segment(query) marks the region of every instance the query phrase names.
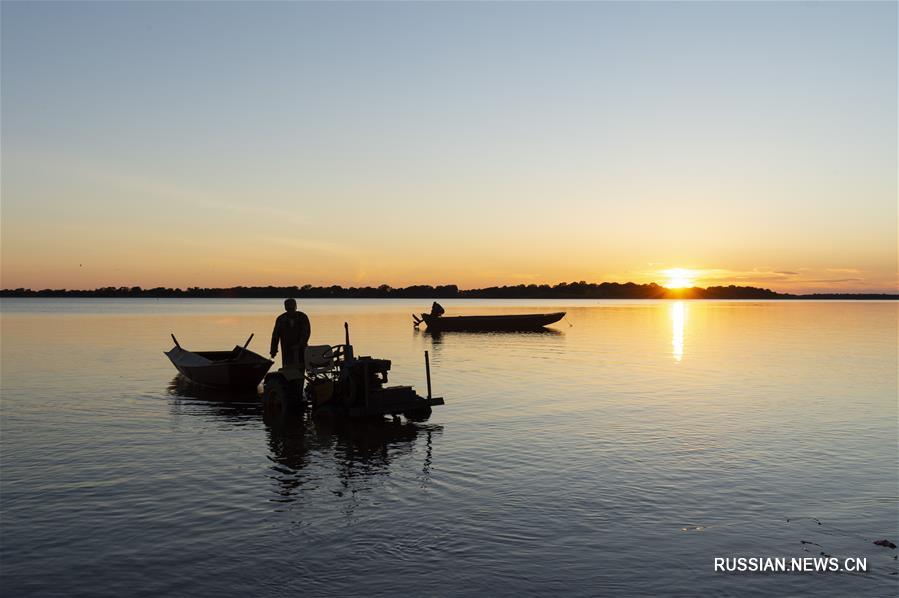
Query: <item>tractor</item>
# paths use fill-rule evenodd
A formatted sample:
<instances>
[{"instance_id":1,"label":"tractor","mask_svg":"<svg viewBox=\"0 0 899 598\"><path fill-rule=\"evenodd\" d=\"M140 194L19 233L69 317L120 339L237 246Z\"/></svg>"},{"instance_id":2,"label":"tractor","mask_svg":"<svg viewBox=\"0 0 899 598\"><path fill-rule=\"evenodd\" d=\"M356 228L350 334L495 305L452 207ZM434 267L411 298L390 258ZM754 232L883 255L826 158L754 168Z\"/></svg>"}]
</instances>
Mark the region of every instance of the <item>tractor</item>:
<instances>
[{"instance_id":1,"label":"tractor","mask_svg":"<svg viewBox=\"0 0 899 598\"><path fill-rule=\"evenodd\" d=\"M345 323L345 343L340 345L328 345L310 346L305 349L304 368L295 367L283 368L265 375L263 397L264 411L269 414L301 413L308 409L314 417L383 418L386 414L396 418L400 415L411 421L425 421L431 416L432 406L445 404L443 398L431 396L430 365L427 351L425 351L425 362L428 391L427 397L419 396L411 386L386 386L392 361L368 356L356 357L349 339L349 325Z\"/></svg>"}]
</instances>

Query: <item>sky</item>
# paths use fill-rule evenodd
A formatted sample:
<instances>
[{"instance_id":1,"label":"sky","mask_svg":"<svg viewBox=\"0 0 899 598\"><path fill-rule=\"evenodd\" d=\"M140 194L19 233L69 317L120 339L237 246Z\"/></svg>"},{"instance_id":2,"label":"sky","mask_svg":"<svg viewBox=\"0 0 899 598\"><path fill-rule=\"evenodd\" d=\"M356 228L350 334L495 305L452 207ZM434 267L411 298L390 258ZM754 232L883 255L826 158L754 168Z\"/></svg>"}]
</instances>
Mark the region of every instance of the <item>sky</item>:
<instances>
[{"instance_id":1,"label":"sky","mask_svg":"<svg viewBox=\"0 0 899 598\"><path fill-rule=\"evenodd\" d=\"M897 11L896 2L719 2L343 3L233 2L0 3L0 288L93 288L101 286L371 285L454 284L464 287L570 281L660 282L673 278L702 286L725 284L753 285L784 291L897 291Z\"/></svg>"}]
</instances>

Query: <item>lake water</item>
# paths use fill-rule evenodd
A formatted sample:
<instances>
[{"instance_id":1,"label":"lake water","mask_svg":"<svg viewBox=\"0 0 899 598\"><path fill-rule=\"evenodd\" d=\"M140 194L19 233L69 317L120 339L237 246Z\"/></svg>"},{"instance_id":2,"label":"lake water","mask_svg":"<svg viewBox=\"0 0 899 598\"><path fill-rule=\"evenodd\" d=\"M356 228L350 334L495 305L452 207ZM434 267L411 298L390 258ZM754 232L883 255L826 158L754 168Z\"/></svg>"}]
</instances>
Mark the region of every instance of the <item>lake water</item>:
<instances>
[{"instance_id":1,"label":"lake water","mask_svg":"<svg viewBox=\"0 0 899 598\"><path fill-rule=\"evenodd\" d=\"M771 595L894 596L899 590L897 551L872 544L879 539L899 540L897 452L897 304L885 302L783 302L445 301L448 314L567 311L569 316L546 333L447 334L437 337L412 329L410 313L428 308L430 301L301 301L313 324L312 344L338 344L348 320L356 353L392 359L391 382L425 387L423 351L430 351L434 392L447 400L426 423L338 426L306 421L268 426L256 397L222 397L185 387L162 352L171 348L170 331L189 349L227 349L257 333L250 348L264 354L280 300L67 300L2 300L2 411L0 415L0 586L5 596L298 595ZM868 573L715 573L714 557L807 557L867 557Z\"/></svg>"}]
</instances>

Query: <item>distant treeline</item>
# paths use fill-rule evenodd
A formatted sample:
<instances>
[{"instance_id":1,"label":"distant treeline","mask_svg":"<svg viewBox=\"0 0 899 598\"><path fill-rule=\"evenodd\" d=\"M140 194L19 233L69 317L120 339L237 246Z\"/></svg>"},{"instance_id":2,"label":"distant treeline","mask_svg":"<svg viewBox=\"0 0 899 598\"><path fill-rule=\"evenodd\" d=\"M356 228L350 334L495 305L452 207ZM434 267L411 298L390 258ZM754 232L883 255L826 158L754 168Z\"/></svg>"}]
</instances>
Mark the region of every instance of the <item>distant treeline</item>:
<instances>
[{"instance_id":1,"label":"distant treeline","mask_svg":"<svg viewBox=\"0 0 899 598\"><path fill-rule=\"evenodd\" d=\"M284 298L291 297L299 299L324 298L374 298L441 299L464 298L495 299L883 299L894 300L899 298L897 294L844 294L836 293L799 295L774 292L768 289L746 286L715 286L704 288L669 289L654 283L647 284L625 283L589 283L582 281L552 285L520 285L461 290L455 285L420 285L398 288L382 285L375 287L345 287L337 286L317 287L312 285L280 287L276 286L254 287L211 288L191 287L186 289L157 287L149 289L138 287L106 287L90 290L45 289L35 290L21 288L0 290L0 297L81 297L104 298Z\"/></svg>"}]
</instances>

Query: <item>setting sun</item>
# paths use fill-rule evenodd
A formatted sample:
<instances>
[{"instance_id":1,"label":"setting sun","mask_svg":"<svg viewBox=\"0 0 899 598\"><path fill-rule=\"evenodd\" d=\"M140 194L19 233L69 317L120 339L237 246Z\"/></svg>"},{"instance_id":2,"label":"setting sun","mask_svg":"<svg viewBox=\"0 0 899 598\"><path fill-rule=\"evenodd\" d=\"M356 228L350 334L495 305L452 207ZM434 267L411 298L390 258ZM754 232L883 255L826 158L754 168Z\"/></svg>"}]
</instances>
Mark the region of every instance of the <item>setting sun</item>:
<instances>
[{"instance_id":1,"label":"setting sun","mask_svg":"<svg viewBox=\"0 0 899 598\"><path fill-rule=\"evenodd\" d=\"M694 281L695 273L689 270L680 268L674 268L663 271L663 274L667 277L667 281L664 286L670 289L687 288L694 286Z\"/></svg>"}]
</instances>

